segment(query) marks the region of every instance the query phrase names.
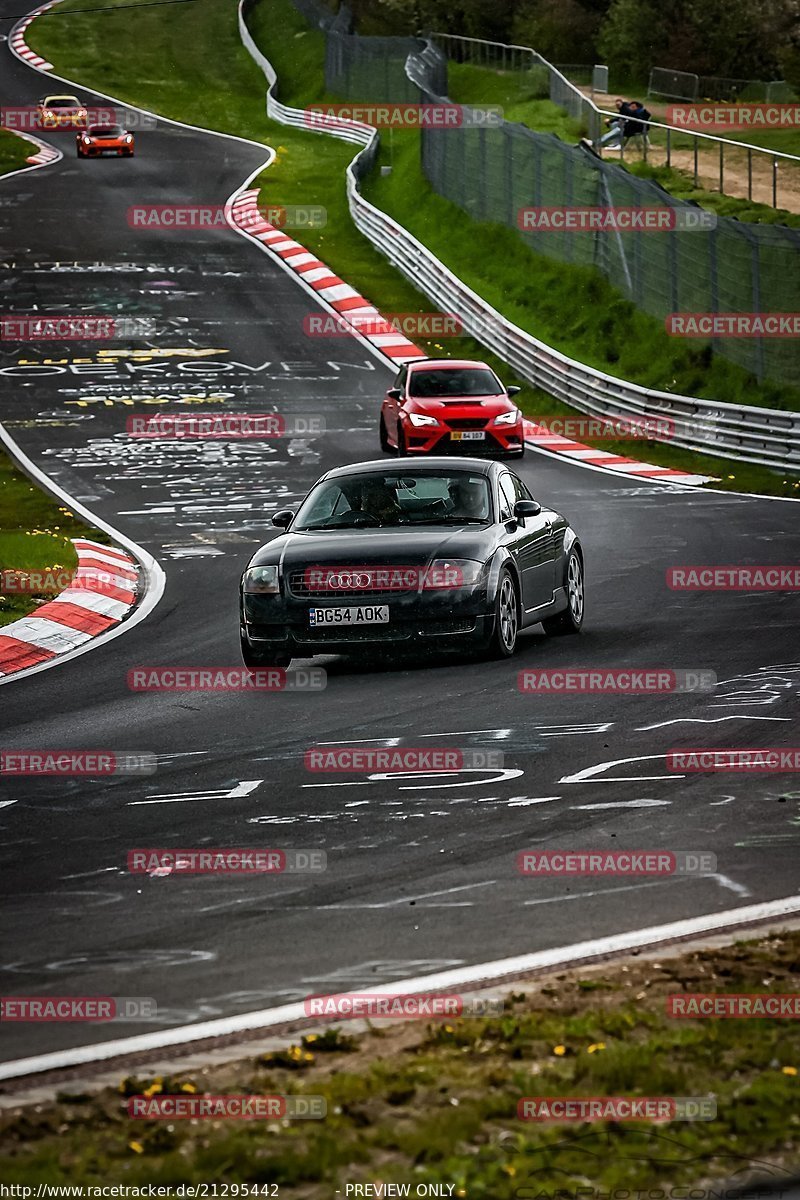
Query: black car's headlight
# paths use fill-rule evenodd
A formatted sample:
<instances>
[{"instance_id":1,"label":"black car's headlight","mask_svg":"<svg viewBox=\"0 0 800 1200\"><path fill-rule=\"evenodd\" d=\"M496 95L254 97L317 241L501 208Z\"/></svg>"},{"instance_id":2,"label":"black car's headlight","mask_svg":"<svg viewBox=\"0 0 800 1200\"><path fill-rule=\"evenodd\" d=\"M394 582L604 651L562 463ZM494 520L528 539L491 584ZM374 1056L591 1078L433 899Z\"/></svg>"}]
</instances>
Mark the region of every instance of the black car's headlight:
<instances>
[{"instance_id":1,"label":"black car's headlight","mask_svg":"<svg viewBox=\"0 0 800 1200\"><path fill-rule=\"evenodd\" d=\"M245 594L263 594L277 595L280 591L277 565L249 567L245 572L243 578L243 590Z\"/></svg>"},{"instance_id":2,"label":"black car's headlight","mask_svg":"<svg viewBox=\"0 0 800 1200\"><path fill-rule=\"evenodd\" d=\"M464 559L440 559L432 561L427 570L423 586L425 590L444 590L475 585L480 581L485 565L480 561Z\"/></svg>"}]
</instances>

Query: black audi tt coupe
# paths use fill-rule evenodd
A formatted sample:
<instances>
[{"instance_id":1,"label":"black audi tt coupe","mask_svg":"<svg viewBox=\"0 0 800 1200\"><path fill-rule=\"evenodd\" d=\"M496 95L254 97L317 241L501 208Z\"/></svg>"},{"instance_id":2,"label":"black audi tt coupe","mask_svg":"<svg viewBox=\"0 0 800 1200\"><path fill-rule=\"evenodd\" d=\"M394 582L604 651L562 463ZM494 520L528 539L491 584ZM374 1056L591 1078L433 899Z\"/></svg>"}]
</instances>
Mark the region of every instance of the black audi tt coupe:
<instances>
[{"instance_id":1,"label":"black audi tt coupe","mask_svg":"<svg viewBox=\"0 0 800 1200\"><path fill-rule=\"evenodd\" d=\"M271 521L285 532L256 551L243 574L240 587L240 628L243 659L246 667L287 666L292 658L402 645L427 646L434 650L466 646L494 658L512 655L521 629L541 623L548 635L579 633L584 617L584 561L579 538L563 516L538 504L523 481L502 462L430 458L388 466L384 459L331 469L315 483L297 510L280 510Z\"/></svg>"}]
</instances>

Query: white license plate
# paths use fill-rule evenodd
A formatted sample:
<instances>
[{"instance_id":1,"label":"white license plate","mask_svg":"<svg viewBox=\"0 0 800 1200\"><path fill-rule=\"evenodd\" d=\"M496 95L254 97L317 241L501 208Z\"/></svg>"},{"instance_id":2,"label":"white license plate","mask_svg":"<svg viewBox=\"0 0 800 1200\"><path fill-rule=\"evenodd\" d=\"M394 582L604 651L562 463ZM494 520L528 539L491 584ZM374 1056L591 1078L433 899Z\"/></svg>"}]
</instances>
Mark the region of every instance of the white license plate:
<instances>
[{"instance_id":1,"label":"white license plate","mask_svg":"<svg viewBox=\"0 0 800 1200\"><path fill-rule=\"evenodd\" d=\"M452 431L450 435L452 441L477 441L485 439L485 431Z\"/></svg>"},{"instance_id":2,"label":"white license plate","mask_svg":"<svg viewBox=\"0 0 800 1200\"><path fill-rule=\"evenodd\" d=\"M384 624L389 622L389 609L387 605L364 605L360 606L314 608L309 609L310 626L314 627L329 626L340 626L374 624Z\"/></svg>"},{"instance_id":3,"label":"white license plate","mask_svg":"<svg viewBox=\"0 0 800 1200\"><path fill-rule=\"evenodd\" d=\"M100 153L104 156L117 156L119 152L115 149L103 149Z\"/></svg>"}]
</instances>

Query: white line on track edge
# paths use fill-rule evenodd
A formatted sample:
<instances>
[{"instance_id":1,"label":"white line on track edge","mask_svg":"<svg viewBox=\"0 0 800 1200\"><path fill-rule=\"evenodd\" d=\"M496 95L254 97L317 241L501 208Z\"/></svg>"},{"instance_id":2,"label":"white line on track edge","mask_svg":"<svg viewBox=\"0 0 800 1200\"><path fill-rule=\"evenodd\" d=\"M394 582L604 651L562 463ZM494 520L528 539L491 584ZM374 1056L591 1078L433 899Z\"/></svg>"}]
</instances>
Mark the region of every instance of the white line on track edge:
<instances>
[{"instance_id":1,"label":"white line on track edge","mask_svg":"<svg viewBox=\"0 0 800 1200\"><path fill-rule=\"evenodd\" d=\"M569 968L602 956L651 947L678 939L685 940L698 935L716 933L800 913L800 895L788 897L582 942L571 945L460 968L412 979L403 979L368 989L370 994L381 995L440 992L457 987L485 987L496 981L547 968ZM299 1002L270 1009L259 1010L189 1025L36 1056L0 1064L0 1080L16 1079L44 1072L97 1063L116 1058L251 1031L261 1031L274 1026L308 1019L304 1004Z\"/></svg>"},{"instance_id":2,"label":"white line on track edge","mask_svg":"<svg viewBox=\"0 0 800 1200\"><path fill-rule=\"evenodd\" d=\"M167 577L160 564L149 552L91 511L88 507L77 501L45 474L21 449L0 422L0 441L8 451L10 457L49 492L65 502L71 510L81 515L92 525L108 534L140 561L145 571L146 587L143 599L133 610L131 616L113 628L68 652L58 655L47 661L0 678L0 686L10 684L85 654L127 632L147 617L163 596ZM4 629L0 625L0 636Z\"/></svg>"}]
</instances>

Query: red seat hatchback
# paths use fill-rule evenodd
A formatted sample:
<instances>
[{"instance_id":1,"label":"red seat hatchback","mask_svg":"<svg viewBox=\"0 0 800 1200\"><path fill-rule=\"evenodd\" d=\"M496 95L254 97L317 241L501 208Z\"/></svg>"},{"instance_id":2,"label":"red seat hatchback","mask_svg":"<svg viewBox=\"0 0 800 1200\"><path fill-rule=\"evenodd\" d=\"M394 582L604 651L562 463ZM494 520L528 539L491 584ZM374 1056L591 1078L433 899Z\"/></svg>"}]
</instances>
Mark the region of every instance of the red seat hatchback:
<instances>
[{"instance_id":1,"label":"red seat hatchback","mask_svg":"<svg viewBox=\"0 0 800 1200\"><path fill-rule=\"evenodd\" d=\"M521 390L517 387L505 388L490 367L480 361L460 360L421 360L402 367L382 403L380 419L380 444L385 453L395 451L400 455L476 452L482 457L522 457L524 453L523 415L510 398Z\"/></svg>"}]
</instances>

